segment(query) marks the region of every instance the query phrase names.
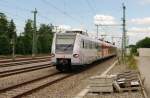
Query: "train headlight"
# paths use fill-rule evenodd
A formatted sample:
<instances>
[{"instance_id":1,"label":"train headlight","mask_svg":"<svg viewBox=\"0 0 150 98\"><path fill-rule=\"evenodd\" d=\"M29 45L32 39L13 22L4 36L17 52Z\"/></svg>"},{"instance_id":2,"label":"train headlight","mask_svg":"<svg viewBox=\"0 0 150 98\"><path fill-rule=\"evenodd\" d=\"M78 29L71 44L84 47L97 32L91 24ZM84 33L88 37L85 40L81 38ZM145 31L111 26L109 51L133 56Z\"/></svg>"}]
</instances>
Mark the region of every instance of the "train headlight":
<instances>
[{"instance_id":1,"label":"train headlight","mask_svg":"<svg viewBox=\"0 0 150 98\"><path fill-rule=\"evenodd\" d=\"M74 59L75 58L78 58L79 56L79 54L73 54Z\"/></svg>"},{"instance_id":2,"label":"train headlight","mask_svg":"<svg viewBox=\"0 0 150 98\"><path fill-rule=\"evenodd\" d=\"M55 57L55 54L53 53L52 52L51 57Z\"/></svg>"}]
</instances>

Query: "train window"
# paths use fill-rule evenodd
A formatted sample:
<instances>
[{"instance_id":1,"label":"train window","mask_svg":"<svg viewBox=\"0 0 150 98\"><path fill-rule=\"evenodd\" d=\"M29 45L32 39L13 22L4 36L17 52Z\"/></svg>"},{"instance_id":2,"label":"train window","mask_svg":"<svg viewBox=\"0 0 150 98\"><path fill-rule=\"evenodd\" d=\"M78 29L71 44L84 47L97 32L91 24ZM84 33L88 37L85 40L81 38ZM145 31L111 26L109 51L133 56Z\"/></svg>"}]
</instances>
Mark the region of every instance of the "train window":
<instances>
[{"instance_id":1,"label":"train window","mask_svg":"<svg viewBox=\"0 0 150 98\"><path fill-rule=\"evenodd\" d=\"M56 40L56 52L68 52L66 53L71 52L73 51L74 42L75 40L75 36L65 35L57 35Z\"/></svg>"},{"instance_id":2,"label":"train window","mask_svg":"<svg viewBox=\"0 0 150 98\"><path fill-rule=\"evenodd\" d=\"M86 41L87 50L89 47L89 43L90 42Z\"/></svg>"},{"instance_id":3,"label":"train window","mask_svg":"<svg viewBox=\"0 0 150 98\"><path fill-rule=\"evenodd\" d=\"M86 43L86 47L88 50L89 46L89 41L87 39Z\"/></svg>"},{"instance_id":4,"label":"train window","mask_svg":"<svg viewBox=\"0 0 150 98\"><path fill-rule=\"evenodd\" d=\"M90 46L91 42L89 40L88 42L88 46L89 50L90 48L91 44Z\"/></svg>"},{"instance_id":5,"label":"train window","mask_svg":"<svg viewBox=\"0 0 150 98\"><path fill-rule=\"evenodd\" d=\"M85 44L83 39L82 42L82 48L85 48Z\"/></svg>"},{"instance_id":6,"label":"train window","mask_svg":"<svg viewBox=\"0 0 150 98\"><path fill-rule=\"evenodd\" d=\"M89 41L89 49L92 49L92 43L93 42Z\"/></svg>"},{"instance_id":7,"label":"train window","mask_svg":"<svg viewBox=\"0 0 150 98\"><path fill-rule=\"evenodd\" d=\"M83 47L87 48L87 42L88 41L84 40L84 44L85 46Z\"/></svg>"},{"instance_id":8,"label":"train window","mask_svg":"<svg viewBox=\"0 0 150 98\"><path fill-rule=\"evenodd\" d=\"M98 49L98 43L95 43L95 48Z\"/></svg>"},{"instance_id":9,"label":"train window","mask_svg":"<svg viewBox=\"0 0 150 98\"><path fill-rule=\"evenodd\" d=\"M91 49L93 49L93 42L91 40Z\"/></svg>"},{"instance_id":10,"label":"train window","mask_svg":"<svg viewBox=\"0 0 150 98\"><path fill-rule=\"evenodd\" d=\"M90 47L90 43L87 39L87 49L91 48Z\"/></svg>"},{"instance_id":11,"label":"train window","mask_svg":"<svg viewBox=\"0 0 150 98\"><path fill-rule=\"evenodd\" d=\"M92 48L95 49L95 44L96 43L92 42Z\"/></svg>"},{"instance_id":12,"label":"train window","mask_svg":"<svg viewBox=\"0 0 150 98\"><path fill-rule=\"evenodd\" d=\"M96 49L96 43L94 43L94 49Z\"/></svg>"},{"instance_id":13,"label":"train window","mask_svg":"<svg viewBox=\"0 0 150 98\"><path fill-rule=\"evenodd\" d=\"M95 48L97 49L98 48L98 44L97 42Z\"/></svg>"},{"instance_id":14,"label":"train window","mask_svg":"<svg viewBox=\"0 0 150 98\"><path fill-rule=\"evenodd\" d=\"M89 41L89 48L92 49L92 43L93 42Z\"/></svg>"},{"instance_id":15,"label":"train window","mask_svg":"<svg viewBox=\"0 0 150 98\"><path fill-rule=\"evenodd\" d=\"M102 46L98 45L98 51L101 51L101 47Z\"/></svg>"},{"instance_id":16,"label":"train window","mask_svg":"<svg viewBox=\"0 0 150 98\"><path fill-rule=\"evenodd\" d=\"M93 50L94 48L94 43L92 41L92 46L91 46Z\"/></svg>"},{"instance_id":17,"label":"train window","mask_svg":"<svg viewBox=\"0 0 150 98\"><path fill-rule=\"evenodd\" d=\"M80 48L83 48L83 40L81 40L80 44Z\"/></svg>"}]
</instances>

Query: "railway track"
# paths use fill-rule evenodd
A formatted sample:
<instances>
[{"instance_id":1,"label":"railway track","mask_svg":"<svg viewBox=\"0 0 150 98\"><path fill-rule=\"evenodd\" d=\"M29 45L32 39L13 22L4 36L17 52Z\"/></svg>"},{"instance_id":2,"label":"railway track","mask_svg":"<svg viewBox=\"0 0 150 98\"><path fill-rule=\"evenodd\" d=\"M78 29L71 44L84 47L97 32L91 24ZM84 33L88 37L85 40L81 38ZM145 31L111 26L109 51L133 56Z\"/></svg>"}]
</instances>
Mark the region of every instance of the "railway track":
<instances>
[{"instance_id":1,"label":"railway track","mask_svg":"<svg viewBox=\"0 0 150 98\"><path fill-rule=\"evenodd\" d=\"M4 63L13 62L21 61L30 60L36 60L41 59L50 58L52 56L41 56L37 57L33 57L35 58L29 57L25 57L17 58L13 61L12 59L0 59L0 63Z\"/></svg>"},{"instance_id":2,"label":"railway track","mask_svg":"<svg viewBox=\"0 0 150 98\"><path fill-rule=\"evenodd\" d=\"M11 71L2 72L0 73L0 77L4 77L13 75L26 72L37 70L46 68L53 67L52 65L46 64L47 65L42 65L38 66L30 67L20 69L12 70L13 71L9 70Z\"/></svg>"},{"instance_id":3,"label":"railway track","mask_svg":"<svg viewBox=\"0 0 150 98\"><path fill-rule=\"evenodd\" d=\"M33 59L25 61L21 61L9 62L5 63L7 62L3 63L0 63L0 67L4 67L15 66L26 64L35 63L41 62L45 62L50 60L50 58L46 58L42 59L37 59L35 60Z\"/></svg>"},{"instance_id":4,"label":"railway track","mask_svg":"<svg viewBox=\"0 0 150 98\"><path fill-rule=\"evenodd\" d=\"M51 85L67 78L72 76L73 75L75 74L63 74L59 72L57 72L52 74L51 74L37 79L26 82L16 85L3 89L0 90L1 94L0 92L0 97L3 98L20 98L25 95L30 94L35 91L43 88L49 85Z\"/></svg>"},{"instance_id":5,"label":"railway track","mask_svg":"<svg viewBox=\"0 0 150 98\"><path fill-rule=\"evenodd\" d=\"M21 66L17 66L5 67L0 68L0 77L3 77L12 75L20 73L27 72L40 69L51 67L53 67L53 66L49 64L52 62L48 61L47 62L35 63L29 64L25 64Z\"/></svg>"}]
</instances>

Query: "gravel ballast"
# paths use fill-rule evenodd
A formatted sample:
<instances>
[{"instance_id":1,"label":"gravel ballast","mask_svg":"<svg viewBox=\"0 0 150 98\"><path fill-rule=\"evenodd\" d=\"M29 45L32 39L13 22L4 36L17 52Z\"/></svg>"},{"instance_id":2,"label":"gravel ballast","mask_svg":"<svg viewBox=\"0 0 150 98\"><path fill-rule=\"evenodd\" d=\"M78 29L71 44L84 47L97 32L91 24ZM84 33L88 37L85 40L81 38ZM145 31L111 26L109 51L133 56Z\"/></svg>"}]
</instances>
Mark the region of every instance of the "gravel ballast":
<instances>
[{"instance_id":1,"label":"gravel ballast","mask_svg":"<svg viewBox=\"0 0 150 98\"><path fill-rule=\"evenodd\" d=\"M109 59L105 61L101 62L95 66L94 66L89 69L87 69L87 70L77 74L73 76L59 82L55 84L48 86L45 88L37 91L31 94L32 95L23 96L23 98L71 98L77 94L84 88L88 85L88 81L89 77L94 76L92 75L100 74L108 68L116 59L117 58L111 58L113 59Z\"/></svg>"},{"instance_id":2,"label":"gravel ballast","mask_svg":"<svg viewBox=\"0 0 150 98\"><path fill-rule=\"evenodd\" d=\"M58 72L54 67L50 67L50 68L41 69L33 71L23 73L10 76L6 77L0 78L0 90L5 88L9 88L8 87L23 83L29 81L42 77L53 73Z\"/></svg>"}]
</instances>

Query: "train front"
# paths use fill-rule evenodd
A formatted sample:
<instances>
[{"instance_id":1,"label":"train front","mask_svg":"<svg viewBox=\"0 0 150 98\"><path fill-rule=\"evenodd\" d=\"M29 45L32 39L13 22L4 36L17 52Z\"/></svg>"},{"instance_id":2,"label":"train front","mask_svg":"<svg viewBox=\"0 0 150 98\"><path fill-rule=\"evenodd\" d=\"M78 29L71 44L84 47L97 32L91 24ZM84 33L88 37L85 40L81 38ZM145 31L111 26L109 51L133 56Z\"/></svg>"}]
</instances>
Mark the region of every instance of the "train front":
<instances>
[{"instance_id":1,"label":"train front","mask_svg":"<svg viewBox=\"0 0 150 98\"><path fill-rule=\"evenodd\" d=\"M52 62L56 67L57 70L65 72L63 71L69 71L73 68L71 68L72 58L79 56L77 55L73 55L74 46L76 37L76 34L72 33L68 34L70 33L56 33L53 39L52 49L51 54L52 52Z\"/></svg>"}]
</instances>

